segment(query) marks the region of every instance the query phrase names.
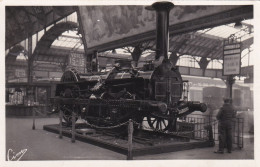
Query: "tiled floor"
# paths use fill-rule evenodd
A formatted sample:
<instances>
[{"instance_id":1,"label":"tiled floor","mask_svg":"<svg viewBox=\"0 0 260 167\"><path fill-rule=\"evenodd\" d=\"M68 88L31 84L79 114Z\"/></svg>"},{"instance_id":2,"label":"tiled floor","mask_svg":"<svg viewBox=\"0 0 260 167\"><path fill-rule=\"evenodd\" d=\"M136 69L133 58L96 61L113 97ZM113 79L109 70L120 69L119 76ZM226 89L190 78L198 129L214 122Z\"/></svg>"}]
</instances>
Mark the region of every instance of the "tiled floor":
<instances>
[{"instance_id":1,"label":"tiled floor","mask_svg":"<svg viewBox=\"0 0 260 167\"><path fill-rule=\"evenodd\" d=\"M20 160L125 160L126 156L100 147L78 141L75 143L71 143L70 138L63 137L63 139L59 139L57 134L51 133L43 130L43 125L50 124L54 124L58 123L58 118L40 118L36 119L36 130L32 130L32 118L6 118L6 154L9 149L11 149L16 153L24 149L28 149L24 155ZM217 149L217 146L208 148L203 148L183 151L168 153L154 155L150 155L134 157L134 160L160 160L165 159L169 160L184 159L188 159L192 160L197 159L212 159L216 160L221 159L254 159L254 136L249 134L245 134L244 139L244 148L241 150L236 149L230 154L227 153L223 154L216 154L212 153Z\"/></svg>"}]
</instances>

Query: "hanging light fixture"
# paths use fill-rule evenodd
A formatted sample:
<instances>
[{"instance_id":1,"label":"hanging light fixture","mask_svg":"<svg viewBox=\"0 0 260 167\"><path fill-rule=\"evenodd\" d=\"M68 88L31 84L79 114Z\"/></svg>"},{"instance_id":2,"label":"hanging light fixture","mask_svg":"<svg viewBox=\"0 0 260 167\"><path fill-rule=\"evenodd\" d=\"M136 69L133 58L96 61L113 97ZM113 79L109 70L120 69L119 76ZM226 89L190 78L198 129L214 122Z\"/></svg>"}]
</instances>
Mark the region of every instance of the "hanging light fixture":
<instances>
[{"instance_id":1,"label":"hanging light fixture","mask_svg":"<svg viewBox=\"0 0 260 167\"><path fill-rule=\"evenodd\" d=\"M113 49L112 52L113 54L117 54L116 49Z\"/></svg>"},{"instance_id":2,"label":"hanging light fixture","mask_svg":"<svg viewBox=\"0 0 260 167\"><path fill-rule=\"evenodd\" d=\"M242 28L242 24L241 21L236 21L234 27L235 28L237 29L241 29Z\"/></svg>"}]
</instances>

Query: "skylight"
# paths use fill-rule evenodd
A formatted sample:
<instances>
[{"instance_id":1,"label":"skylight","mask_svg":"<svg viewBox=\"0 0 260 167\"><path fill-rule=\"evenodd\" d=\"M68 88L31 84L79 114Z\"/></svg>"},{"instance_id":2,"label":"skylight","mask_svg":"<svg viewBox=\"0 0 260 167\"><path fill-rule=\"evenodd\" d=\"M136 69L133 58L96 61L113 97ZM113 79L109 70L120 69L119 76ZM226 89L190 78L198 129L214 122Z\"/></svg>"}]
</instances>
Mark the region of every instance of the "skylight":
<instances>
[{"instance_id":1,"label":"skylight","mask_svg":"<svg viewBox=\"0 0 260 167\"><path fill-rule=\"evenodd\" d=\"M249 38L253 37L253 29L252 20L246 20L241 22L242 23L242 27L238 28L235 28L235 23L232 23L225 25L218 26L210 29L205 29L197 31L197 32L202 33L206 35L211 35L216 37L220 39L228 38L229 36L233 34L237 37L241 37L241 41L243 41Z\"/></svg>"}]
</instances>

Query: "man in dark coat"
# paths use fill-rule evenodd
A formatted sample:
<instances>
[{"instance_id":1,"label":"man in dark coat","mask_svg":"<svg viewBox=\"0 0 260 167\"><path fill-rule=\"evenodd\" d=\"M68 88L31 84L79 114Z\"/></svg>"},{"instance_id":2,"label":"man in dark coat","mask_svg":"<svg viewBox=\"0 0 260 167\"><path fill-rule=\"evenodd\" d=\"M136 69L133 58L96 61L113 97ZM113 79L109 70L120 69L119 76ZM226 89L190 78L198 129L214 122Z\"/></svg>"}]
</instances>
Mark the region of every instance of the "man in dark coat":
<instances>
[{"instance_id":1,"label":"man in dark coat","mask_svg":"<svg viewBox=\"0 0 260 167\"><path fill-rule=\"evenodd\" d=\"M224 152L224 148L225 144L226 144L228 151L228 153L231 153L232 149L232 124L236 114L235 110L232 104L232 99L224 99L224 103L222 107L220 109L216 117L218 117L217 118L219 122L218 130L219 132L219 149L214 153L219 153L223 154Z\"/></svg>"}]
</instances>

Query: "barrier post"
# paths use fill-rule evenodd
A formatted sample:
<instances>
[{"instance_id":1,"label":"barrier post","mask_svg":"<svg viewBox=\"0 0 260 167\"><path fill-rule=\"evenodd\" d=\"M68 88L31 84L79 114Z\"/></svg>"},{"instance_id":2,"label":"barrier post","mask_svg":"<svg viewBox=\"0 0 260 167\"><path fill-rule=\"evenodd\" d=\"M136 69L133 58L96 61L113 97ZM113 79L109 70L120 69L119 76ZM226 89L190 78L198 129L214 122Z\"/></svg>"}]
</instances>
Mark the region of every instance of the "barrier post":
<instances>
[{"instance_id":1,"label":"barrier post","mask_svg":"<svg viewBox=\"0 0 260 167\"><path fill-rule=\"evenodd\" d=\"M207 132L208 130L208 140L210 144L210 146L214 146L215 144L214 137L213 139L213 134L212 125L207 125L208 127Z\"/></svg>"},{"instance_id":2,"label":"barrier post","mask_svg":"<svg viewBox=\"0 0 260 167\"><path fill-rule=\"evenodd\" d=\"M130 118L128 126L128 151L127 160L133 160L132 147L133 133L133 122Z\"/></svg>"},{"instance_id":3,"label":"barrier post","mask_svg":"<svg viewBox=\"0 0 260 167\"><path fill-rule=\"evenodd\" d=\"M241 148L245 147L244 146L244 138L243 140L244 136L244 118L242 118L242 132L241 136L242 142Z\"/></svg>"},{"instance_id":4,"label":"barrier post","mask_svg":"<svg viewBox=\"0 0 260 167\"><path fill-rule=\"evenodd\" d=\"M32 107L33 115L33 121L32 130L35 130L35 111L34 107Z\"/></svg>"},{"instance_id":5,"label":"barrier post","mask_svg":"<svg viewBox=\"0 0 260 167\"><path fill-rule=\"evenodd\" d=\"M76 115L74 111L72 113L72 133L71 131L72 135L71 142L74 143L75 143L75 120L76 122L75 115Z\"/></svg>"},{"instance_id":6,"label":"barrier post","mask_svg":"<svg viewBox=\"0 0 260 167\"><path fill-rule=\"evenodd\" d=\"M240 139L240 137L239 139L240 135L239 137L240 133L239 120L240 122L239 118L235 119L237 120L237 146L239 149Z\"/></svg>"},{"instance_id":7,"label":"barrier post","mask_svg":"<svg viewBox=\"0 0 260 167\"><path fill-rule=\"evenodd\" d=\"M60 104L58 105L59 115L59 138L62 139L62 121L63 113L61 109L60 111Z\"/></svg>"}]
</instances>

